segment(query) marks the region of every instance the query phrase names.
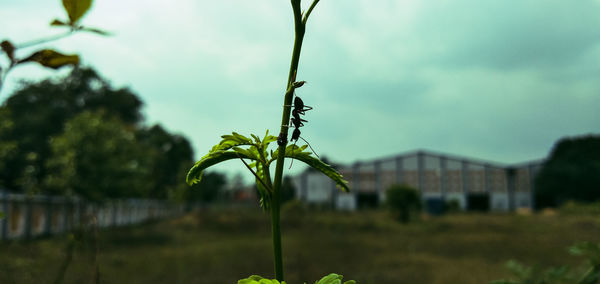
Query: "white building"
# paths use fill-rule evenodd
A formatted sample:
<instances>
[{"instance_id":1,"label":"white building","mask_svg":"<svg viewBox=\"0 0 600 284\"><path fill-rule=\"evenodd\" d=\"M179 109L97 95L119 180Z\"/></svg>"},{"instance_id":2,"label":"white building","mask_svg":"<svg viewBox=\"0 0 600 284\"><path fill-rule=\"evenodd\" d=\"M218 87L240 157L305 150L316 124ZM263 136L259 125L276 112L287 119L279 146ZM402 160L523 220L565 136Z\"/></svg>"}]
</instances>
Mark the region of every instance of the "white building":
<instances>
[{"instance_id":1,"label":"white building","mask_svg":"<svg viewBox=\"0 0 600 284\"><path fill-rule=\"evenodd\" d=\"M434 212L447 201L455 200L463 210L473 209L499 211L510 211L520 208L533 208L534 177L541 167L543 159L520 164L508 165L421 150L404 153L396 156L356 163L351 166L344 166L337 168L349 183L351 193L344 193L336 189L334 182L320 172L308 170L295 177L296 189L296 197L308 203L329 204L337 209L353 210L363 206L374 206L383 202L385 198L385 190L395 184L406 184L419 190L425 204Z\"/></svg>"}]
</instances>

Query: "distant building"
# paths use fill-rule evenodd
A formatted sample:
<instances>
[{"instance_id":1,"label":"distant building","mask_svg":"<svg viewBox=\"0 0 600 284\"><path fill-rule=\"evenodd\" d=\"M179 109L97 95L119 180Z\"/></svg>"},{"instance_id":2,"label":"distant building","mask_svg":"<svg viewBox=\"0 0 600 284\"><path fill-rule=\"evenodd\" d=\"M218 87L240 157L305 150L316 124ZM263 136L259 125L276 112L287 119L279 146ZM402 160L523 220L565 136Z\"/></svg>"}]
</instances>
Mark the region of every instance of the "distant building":
<instances>
[{"instance_id":1,"label":"distant building","mask_svg":"<svg viewBox=\"0 0 600 284\"><path fill-rule=\"evenodd\" d=\"M296 197L308 203L330 204L334 208L346 210L355 210L360 207L375 206L385 201L385 190L395 184L406 184L419 190L425 204L438 204L438 206L450 201L457 203L462 210L512 211L519 208L533 208L534 177L541 168L543 160L537 160L524 163L509 165L422 150L404 153L391 157L355 163L351 166L342 166L337 168L349 183L350 193L342 193L329 178L319 172L307 170L295 177L296 189Z\"/></svg>"}]
</instances>

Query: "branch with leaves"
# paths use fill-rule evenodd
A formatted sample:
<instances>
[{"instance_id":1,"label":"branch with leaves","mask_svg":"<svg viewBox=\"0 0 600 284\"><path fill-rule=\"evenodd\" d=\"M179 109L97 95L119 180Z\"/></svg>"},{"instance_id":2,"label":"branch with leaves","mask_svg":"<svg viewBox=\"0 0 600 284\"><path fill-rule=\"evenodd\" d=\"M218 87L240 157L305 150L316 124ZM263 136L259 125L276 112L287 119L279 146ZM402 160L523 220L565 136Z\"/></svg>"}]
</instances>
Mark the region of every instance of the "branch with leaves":
<instances>
[{"instance_id":1,"label":"branch with leaves","mask_svg":"<svg viewBox=\"0 0 600 284\"><path fill-rule=\"evenodd\" d=\"M288 78L284 95L284 101L280 132L277 137L268 134L268 130L262 139L252 134L252 139L234 132L230 135L224 135L222 141L216 145L199 161L192 167L187 176L187 182L191 184L199 182L205 169L213 165L229 160L240 159L252 173L255 177L258 194L260 195L260 206L265 210L270 210L271 216L272 237L274 252L274 261L276 281L284 281L281 240L280 217L280 200L283 177L283 171L285 158L295 159L303 162L321 172L333 180L339 188L346 192L350 189L340 173L317 157L313 157L311 151L305 151L307 145L299 146L295 144L289 145L287 139L291 121L292 105L295 89L303 85L303 81L296 81L301 50L308 19L319 1L314 0L306 12L301 11L301 0L291 0L292 9L294 17L295 35L292 57ZM275 161L275 172L273 182L270 173L270 166ZM274 151L268 149L269 145L276 140L278 147ZM304 120L300 119L296 109L296 124L301 125ZM292 136L293 141L297 132L300 126L296 126L295 132ZM243 160L251 160L250 165Z\"/></svg>"},{"instance_id":2,"label":"branch with leaves","mask_svg":"<svg viewBox=\"0 0 600 284\"><path fill-rule=\"evenodd\" d=\"M54 19L50 24L51 26L68 28L67 32L57 35L34 40L20 44L14 44L8 40L4 40L0 43L0 47L2 51L6 56L8 60L8 66L0 66L0 91L9 72L16 66L30 62L36 62L45 67L53 69L58 69L64 66L71 65L78 65L80 60L78 55L69 55L50 49L42 49L34 52L27 56L23 57L17 56L17 50L43 44L64 38L80 31L90 32L102 35L109 35L109 33L100 29L88 27L81 25L80 21L84 15L88 12L91 7L93 0L63 0L62 3L69 19L65 20Z\"/></svg>"}]
</instances>

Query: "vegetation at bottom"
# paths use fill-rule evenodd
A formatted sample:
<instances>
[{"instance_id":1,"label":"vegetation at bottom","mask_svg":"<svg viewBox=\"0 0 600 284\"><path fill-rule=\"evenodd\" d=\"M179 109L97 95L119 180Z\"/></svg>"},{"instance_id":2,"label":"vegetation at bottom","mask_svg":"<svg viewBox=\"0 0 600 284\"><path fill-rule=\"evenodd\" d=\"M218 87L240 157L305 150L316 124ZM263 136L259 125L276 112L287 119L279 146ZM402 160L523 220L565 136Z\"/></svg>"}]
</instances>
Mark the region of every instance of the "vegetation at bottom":
<instances>
[{"instance_id":1,"label":"vegetation at bottom","mask_svg":"<svg viewBox=\"0 0 600 284\"><path fill-rule=\"evenodd\" d=\"M597 215L552 213L526 216L506 214L454 214L433 218L424 217L411 223L401 225L388 211L332 212L306 209L296 202L290 202L282 208L283 247L285 255L286 284L312 283L333 271L362 283L392 284L403 283L488 283L493 280L515 278L510 270L505 269L505 263L513 259L530 266L542 267L581 266L583 258L569 254L567 248L580 241L599 242L600 220ZM167 221L123 228L100 230L97 257L103 283L234 283L251 275L273 278L269 222L259 210L243 209L232 210L208 210ZM29 243L15 242L0 244L0 278L3 283L40 283L40 279L55 279L64 262L69 241L68 235L49 239L37 240ZM65 283L89 283L94 271L92 236L84 236L77 244L64 276Z\"/></svg>"}]
</instances>

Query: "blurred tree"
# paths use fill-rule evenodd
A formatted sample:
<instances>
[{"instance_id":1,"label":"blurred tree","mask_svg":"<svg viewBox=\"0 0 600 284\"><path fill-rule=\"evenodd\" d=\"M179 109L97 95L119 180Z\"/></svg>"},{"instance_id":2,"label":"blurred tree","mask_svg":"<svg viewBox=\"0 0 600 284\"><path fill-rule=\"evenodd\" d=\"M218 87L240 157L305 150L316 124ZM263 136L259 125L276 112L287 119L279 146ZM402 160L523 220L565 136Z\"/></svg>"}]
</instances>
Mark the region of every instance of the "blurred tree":
<instances>
[{"instance_id":1,"label":"blurred tree","mask_svg":"<svg viewBox=\"0 0 600 284\"><path fill-rule=\"evenodd\" d=\"M140 122L142 118L140 110L142 103L138 97L127 89L114 89L93 70L89 68L79 68L73 70L67 77L57 81L49 80L25 84L7 100L0 109L8 113L4 119L12 121L11 127L2 131L1 135L2 141L18 141L18 146L12 157L2 159L7 166L5 170L0 173L0 179L8 187L12 189L23 189L25 179L35 183L44 179L46 171L44 166L50 155L49 138L62 132L65 122L83 111L93 111L103 109L105 113L116 117L124 123L133 124Z\"/></svg>"},{"instance_id":2,"label":"blurred tree","mask_svg":"<svg viewBox=\"0 0 600 284\"><path fill-rule=\"evenodd\" d=\"M388 206L392 212L398 220L404 223L408 223L411 218L411 212L417 212L421 210L421 202L420 195L417 189L411 187L407 185L392 185L386 192L386 202Z\"/></svg>"},{"instance_id":3,"label":"blurred tree","mask_svg":"<svg viewBox=\"0 0 600 284\"><path fill-rule=\"evenodd\" d=\"M569 200L585 202L600 201L600 136L596 135L585 136L570 138L563 138L556 143L549 157L536 177L535 184L536 206L540 208L551 206L557 206Z\"/></svg>"},{"instance_id":4,"label":"blurred tree","mask_svg":"<svg viewBox=\"0 0 600 284\"><path fill-rule=\"evenodd\" d=\"M204 203L210 203L216 200L219 195L222 191L226 183L226 178L224 174L216 172L208 172L204 174L200 183L194 185L185 192L185 200L190 201L200 201Z\"/></svg>"},{"instance_id":5,"label":"blurred tree","mask_svg":"<svg viewBox=\"0 0 600 284\"><path fill-rule=\"evenodd\" d=\"M154 183L152 187L148 189L149 196L153 198L168 198L168 192L172 190L176 190L181 187L188 188L185 182L185 175L181 175L193 164L193 150L188 140L184 136L170 134L159 125L155 125L149 128L145 128L138 130L137 135L139 143L147 148L151 150L152 163L151 172Z\"/></svg>"},{"instance_id":6,"label":"blurred tree","mask_svg":"<svg viewBox=\"0 0 600 284\"><path fill-rule=\"evenodd\" d=\"M288 176L284 176L282 183L281 196L281 204L283 204L294 199L295 197L295 186L294 186L292 178Z\"/></svg>"},{"instance_id":7,"label":"blurred tree","mask_svg":"<svg viewBox=\"0 0 600 284\"><path fill-rule=\"evenodd\" d=\"M52 155L47 161L48 173L44 181L48 191L57 194L71 193L84 197L90 200L99 201L105 198L132 197L147 196L147 190L153 187L151 167L152 162L146 147L141 147L136 141L134 129L123 122L118 118L103 111L84 111L68 121L62 134L51 139L50 143Z\"/></svg>"},{"instance_id":8,"label":"blurred tree","mask_svg":"<svg viewBox=\"0 0 600 284\"><path fill-rule=\"evenodd\" d=\"M1 174L7 172L9 169L10 162L14 159L17 151L17 142L7 137L12 130L14 124L10 117L10 112L8 109L0 108L0 176L1 178ZM0 178L0 182L0 186L6 186L3 179Z\"/></svg>"}]
</instances>

